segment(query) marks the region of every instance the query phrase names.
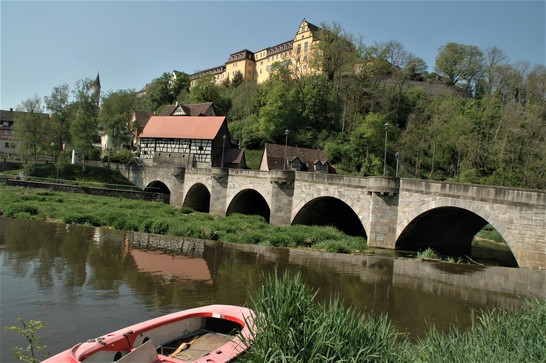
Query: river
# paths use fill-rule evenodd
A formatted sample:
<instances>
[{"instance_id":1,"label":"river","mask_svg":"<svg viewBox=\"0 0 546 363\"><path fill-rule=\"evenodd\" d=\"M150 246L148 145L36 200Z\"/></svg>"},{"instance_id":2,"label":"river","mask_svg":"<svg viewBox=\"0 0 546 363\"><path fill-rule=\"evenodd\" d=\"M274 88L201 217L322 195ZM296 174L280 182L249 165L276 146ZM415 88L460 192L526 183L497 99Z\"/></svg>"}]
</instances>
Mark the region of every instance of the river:
<instances>
[{"instance_id":1,"label":"river","mask_svg":"<svg viewBox=\"0 0 546 363\"><path fill-rule=\"evenodd\" d=\"M16 317L42 320L47 326L38 333L48 352L54 354L77 343L146 319L183 309L210 304L245 304L250 292L259 288L268 274L299 271L309 287L317 291L317 301L326 301L333 296L339 296L347 306L374 315L387 314L395 326L415 338L423 335L429 324L443 330L453 324L464 329L469 326L473 311L484 309L518 307L528 298L546 298L546 272L512 268L459 265L375 256L347 255L206 241L191 241L178 238L64 224L0 218L1 326L0 362L13 361L11 347L26 346L25 340L14 331L6 331L3 327L17 324ZM172 253L148 250L158 244Z\"/></svg>"}]
</instances>

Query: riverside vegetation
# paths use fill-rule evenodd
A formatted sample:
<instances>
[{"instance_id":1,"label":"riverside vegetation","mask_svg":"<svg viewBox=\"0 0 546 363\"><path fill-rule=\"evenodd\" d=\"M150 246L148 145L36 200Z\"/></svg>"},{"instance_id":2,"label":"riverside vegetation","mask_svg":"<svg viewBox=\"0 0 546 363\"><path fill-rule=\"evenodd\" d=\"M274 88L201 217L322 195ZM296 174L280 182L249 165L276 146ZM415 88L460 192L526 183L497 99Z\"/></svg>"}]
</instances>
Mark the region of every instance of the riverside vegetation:
<instances>
[{"instance_id":1,"label":"riverside vegetation","mask_svg":"<svg viewBox=\"0 0 546 363\"><path fill-rule=\"evenodd\" d=\"M238 361L245 362L289 362L293 363L322 362L462 362L483 362L487 363L510 362L546 362L546 336L543 329L546 324L546 302L537 300L528 302L523 308L508 310L493 310L477 313L469 330L463 330L453 327L447 332L440 332L432 326L423 338L413 342L406 334L395 329L386 316L376 318L345 307L340 299L335 297L326 303L315 302L316 293L307 287L299 274L280 276L276 273L267 276L264 285L258 290L250 292L247 305L255 312L254 320L255 328L249 340L251 347ZM37 329L27 330L23 320L19 319L24 328L6 327L10 330L15 330L29 338L31 355L18 356L26 362L35 362L34 351L43 349L36 331L46 326L41 322L33 321ZM13 350L18 354L22 349L17 347Z\"/></svg>"},{"instance_id":2,"label":"riverside vegetation","mask_svg":"<svg viewBox=\"0 0 546 363\"><path fill-rule=\"evenodd\" d=\"M301 225L286 227L275 227L270 225L260 216L235 214L225 217L219 217L201 213L195 213L189 208L175 208L160 202L151 202L119 198L98 196L0 185L0 216L64 222L68 224L81 224L93 226L104 226L122 230L135 231L231 242L258 244L279 247L290 247L294 248L306 246L322 251L347 253L365 251L367 247L365 239L361 237L351 237L332 227L307 226Z\"/></svg>"}]
</instances>

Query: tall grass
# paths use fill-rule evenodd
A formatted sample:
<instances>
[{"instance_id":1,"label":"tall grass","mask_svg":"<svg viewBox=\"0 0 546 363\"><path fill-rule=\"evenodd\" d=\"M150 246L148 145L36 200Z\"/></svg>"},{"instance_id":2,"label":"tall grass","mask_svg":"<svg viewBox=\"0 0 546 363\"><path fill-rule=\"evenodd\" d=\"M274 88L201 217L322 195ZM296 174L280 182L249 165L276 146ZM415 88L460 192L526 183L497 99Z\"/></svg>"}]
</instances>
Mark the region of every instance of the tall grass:
<instances>
[{"instance_id":1,"label":"tall grass","mask_svg":"<svg viewBox=\"0 0 546 363\"><path fill-rule=\"evenodd\" d=\"M276 273L266 277L263 287L249 294L248 306L254 311L254 328L251 335L245 342L251 347L241 358L241 362L289 362L293 363L322 362L465 362L546 362L546 301L531 301L523 308L503 311L498 309L476 314L470 330L463 331L453 327L446 333L441 333L432 326L425 337L413 344L405 334L397 332L386 317L373 317L345 308L339 299L333 298L329 303L321 304L314 300L316 294L307 287L299 274L280 276ZM411 314L410 306L407 314Z\"/></svg>"},{"instance_id":2,"label":"tall grass","mask_svg":"<svg viewBox=\"0 0 546 363\"><path fill-rule=\"evenodd\" d=\"M474 319L471 329L467 332L452 328L448 333L442 334L432 327L426 337L417 343L413 350L416 362L489 362L493 363L502 362L546 362L546 302L536 300L531 302L523 309L506 311L494 310L484 313Z\"/></svg>"},{"instance_id":3,"label":"tall grass","mask_svg":"<svg viewBox=\"0 0 546 363\"><path fill-rule=\"evenodd\" d=\"M280 278L276 275L269 276L261 289L252 293L249 304L251 309L255 312L253 333L248 342L252 344L250 350L242 358L242 362L364 362L368 361L387 362L403 362L407 341L404 336L397 333L386 317L374 318L361 315L350 309L345 309L339 299L334 298L327 304L319 304L314 301L315 293L309 290L302 280L300 274L292 275L286 274Z\"/></svg>"}]
</instances>

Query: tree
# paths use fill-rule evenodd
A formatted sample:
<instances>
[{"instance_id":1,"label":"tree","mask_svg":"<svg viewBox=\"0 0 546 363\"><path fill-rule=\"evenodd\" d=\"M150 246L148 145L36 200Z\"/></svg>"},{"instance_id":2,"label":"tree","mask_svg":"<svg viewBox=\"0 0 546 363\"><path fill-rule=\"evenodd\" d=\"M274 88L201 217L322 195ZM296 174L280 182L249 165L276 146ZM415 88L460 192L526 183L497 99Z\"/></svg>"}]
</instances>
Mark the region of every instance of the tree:
<instances>
[{"instance_id":1,"label":"tree","mask_svg":"<svg viewBox=\"0 0 546 363\"><path fill-rule=\"evenodd\" d=\"M51 133L54 145L54 148L58 154L63 150L63 148L70 140L69 124L70 118L70 87L65 83L54 87L49 98L48 96L44 97L46 108L51 112L49 133Z\"/></svg>"},{"instance_id":2,"label":"tree","mask_svg":"<svg viewBox=\"0 0 546 363\"><path fill-rule=\"evenodd\" d=\"M219 86L215 83L215 79L213 75L209 75L198 79L190 91L189 101L193 103L212 102L221 110L225 113L229 112L231 105L231 101L227 95L227 88L223 86Z\"/></svg>"},{"instance_id":3,"label":"tree","mask_svg":"<svg viewBox=\"0 0 546 363\"><path fill-rule=\"evenodd\" d=\"M350 34L345 32L339 23L334 22L330 25L322 23L318 35L318 49L314 49L313 56L311 60L312 68L319 69L326 75L327 79L331 81L344 71L352 72L354 66L358 60L359 52L355 43L354 37Z\"/></svg>"},{"instance_id":4,"label":"tree","mask_svg":"<svg viewBox=\"0 0 546 363\"><path fill-rule=\"evenodd\" d=\"M488 97L492 97L494 93L498 90L502 82L502 70L506 63L507 57L503 51L496 47L492 47L486 49L484 56L484 71L485 92Z\"/></svg>"},{"instance_id":5,"label":"tree","mask_svg":"<svg viewBox=\"0 0 546 363\"><path fill-rule=\"evenodd\" d=\"M94 153L94 142L98 141L98 107L94 100L92 90L93 80L88 78L77 81L74 91L74 104L72 110L72 121L70 124L70 131L72 143L72 147L76 150L83 160L86 158L91 158Z\"/></svg>"},{"instance_id":6,"label":"tree","mask_svg":"<svg viewBox=\"0 0 546 363\"><path fill-rule=\"evenodd\" d=\"M183 72L176 71L172 73L165 72L159 77L152 80L145 95L144 106L148 111L153 112L159 111L166 105L174 103L180 94L189 91L189 83L190 85L189 75Z\"/></svg>"},{"instance_id":7,"label":"tree","mask_svg":"<svg viewBox=\"0 0 546 363\"><path fill-rule=\"evenodd\" d=\"M483 70L483 52L477 46L460 44L451 42L440 48L436 59L435 68L437 72L447 78L447 84L453 86L460 84L464 85L467 90L474 90L475 82Z\"/></svg>"},{"instance_id":8,"label":"tree","mask_svg":"<svg viewBox=\"0 0 546 363\"><path fill-rule=\"evenodd\" d=\"M241 71L236 71L231 82L230 87L235 88L239 87L242 83L243 85L244 80L243 73L242 75Z\"/></svg>"},{"instance_id":9,"label":"tree","mask_svg":"<svg viewBox=\"0 0 546 363\"><path fill-rule=\"evenodd\" d=\"M108 93L103 99L99 115L99 123L100 127L108 136L111 144L111 148L115 150L120 148L122 145L130 143L131 135L131 128L130 121L135 105L135 93L131 90L121 90Z\"/></svg>"},{"instance_id":10,"label":"tree","mask_svg":"<svg viewBox=\"0 0 546 363\"><path fill-rule=\"evenodd\" d=\"M31 154L36 161L39 154L46 151L50 148L50 144L48 125L48 117L43 112L42 102L40 97L36 96L23 101L16 109L15 130L16 138L18 142L19 152L23 154Z\"/></svg>"}]
</instances>

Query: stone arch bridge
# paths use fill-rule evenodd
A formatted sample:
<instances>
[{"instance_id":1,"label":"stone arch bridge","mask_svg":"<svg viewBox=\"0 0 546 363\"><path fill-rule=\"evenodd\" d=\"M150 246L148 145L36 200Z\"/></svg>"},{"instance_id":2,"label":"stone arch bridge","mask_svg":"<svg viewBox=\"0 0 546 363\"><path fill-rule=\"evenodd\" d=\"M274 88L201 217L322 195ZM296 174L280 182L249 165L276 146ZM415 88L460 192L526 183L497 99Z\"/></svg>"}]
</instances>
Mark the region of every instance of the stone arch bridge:
<instances>
[{"instance_id":1,"label":"stone arch bridge","mask_svg":"<svg viewBox=\"0 0 546 363\"><path fill-rule=\"evenodd\" d=\"M307 224L314 225L332 225L350 234L366 236L370 247L415 250L430 246L442 253L460 255L469 254L472 237L489 222L507 242L520 268L546 269L546 191L380 177L352 177L336 175L287 171L265 171L213 168L204 169L161 166L133 166L122 171L131 181L142 188L170 194L170 204L179 207L184 206L217 215L228 215L232 213L259 214L275 225Z\"/></svg>"}]
</instances>

